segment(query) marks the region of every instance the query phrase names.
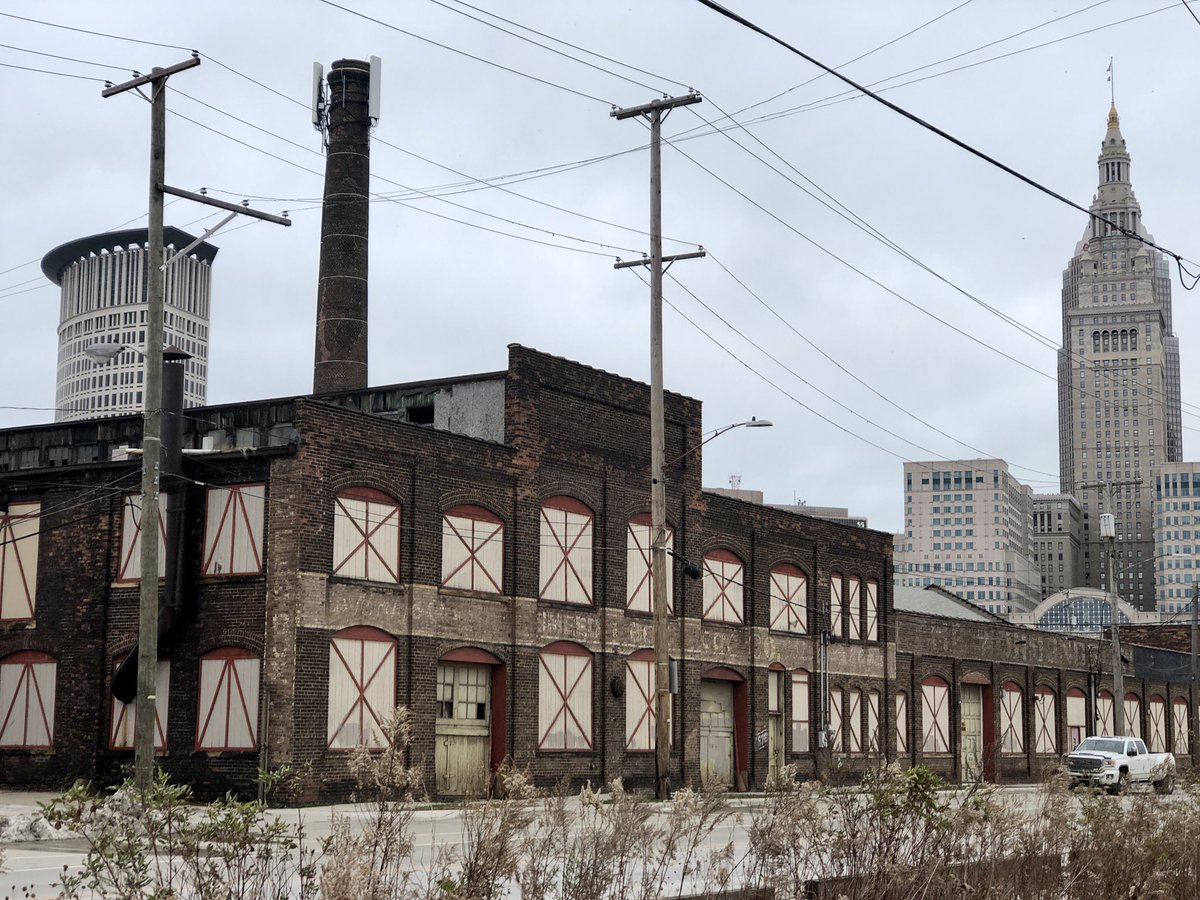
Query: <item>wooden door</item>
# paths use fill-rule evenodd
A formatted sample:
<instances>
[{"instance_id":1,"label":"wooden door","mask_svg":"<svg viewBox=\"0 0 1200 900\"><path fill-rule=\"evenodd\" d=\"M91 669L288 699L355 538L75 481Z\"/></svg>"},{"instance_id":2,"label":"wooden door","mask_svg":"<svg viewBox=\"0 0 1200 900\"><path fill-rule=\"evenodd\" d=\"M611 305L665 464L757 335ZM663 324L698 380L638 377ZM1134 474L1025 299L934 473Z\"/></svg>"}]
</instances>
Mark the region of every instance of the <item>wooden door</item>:
<instances>
[{"instance_id":1,"label":"wooden door","mask_svg":"<svg viewBox=\"0 0 1200 900\"><path fill-rule=\"evenodd\" d=\"M961 686L961 758L962 778L964 782L981 780L983 772L983 708L982 689L980 685L966 684Z\"/></svg>"},{"instance_id":2,"label":"wooden door","mask_svg":"<svg viewBox=\"0 0 1200 900\"><path fill-rule=\"evenodd\" d=\"M733 688L730 682L723 681L701 680L700 701L700 764L702 785L715 787L728 788L732 782L734 735Z\"/></svg>"},{"instance_id":3,"label":"wooden door","mask_svg":"<svg viewBox=\"0 0 1200 900\"><path fill-rule=\"evenodd\" d=\"M437 708L435 726L435 753L436 789L439 795L460 796L482 796L486 790L490 755L490 710L491 671L488 665L456 663L443 663L438 665Z\"/></svg>"},{"instance_id":4,"label":"wooden door","mask_svg":"<svg viewBox=\"0 0 1200 900\"><path fill-rule=\"evenodd\" d=\"M785 749L784 738L783 709L782 708L784 672L773 670L768 672L769 701L768 706L768 779L773 783L783 770Z\"/></svg>"}]
</instances>

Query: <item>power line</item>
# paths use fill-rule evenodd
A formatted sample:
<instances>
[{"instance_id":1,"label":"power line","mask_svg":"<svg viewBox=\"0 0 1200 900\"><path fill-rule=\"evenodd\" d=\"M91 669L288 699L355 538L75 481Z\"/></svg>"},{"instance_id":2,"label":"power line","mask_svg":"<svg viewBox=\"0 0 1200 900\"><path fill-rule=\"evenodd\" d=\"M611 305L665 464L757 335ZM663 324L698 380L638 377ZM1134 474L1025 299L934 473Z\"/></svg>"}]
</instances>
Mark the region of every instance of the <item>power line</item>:
<instances>
[{"instance_id":1,"label":"power line","mask_svg":"<svg viewBox=\"0 0 1200 900\"><path fill-rule=\"evenodd\" d=\"M103 84L107 82L105 79L95 77L31 67L23 66L7 63L0 62L0 67L29 72L89 81Z\"/></svg>"},{"instance_id":2,"label":"power line","mask_svg":"<svg viewBox=\"0 0 1200 900\"><path fill-rule=\"evenodd\" d=\"M768 31L720 5L713 0L695 0L700 4L780 45L794 54L832 75L863 94L938 136L1028 185L1089 217L1107 223L1107 219L1058 193L911 112L890 101L818 60ZM1161 252L1175 260L1180 269L1184 289L1190 290L1196 286L1196 281L1189 285L1183 279L1182 256L1124 227L1108 223L1115 230Z\"/></svg>"},{"instance_id":3,"label":"power line","mask_svg":"<svg viewBox=\"0 0 1200 900\"><path fill-rule=\"evenodd\" d=\"M119 71L130 71L137 75L136 71L129 67L112 65L44 52L7 44L0 44L1 48L27 53L48 58L101 68Z\"/></svg>"},{"instance_id":4,"label":"power line","mask_svg":"<svg viewBox=\"0 0 1200 900\"><path fill-rule=\"evenodd\" d=\"M65 25L58 23L21 16L10 13L0 12L0 16L26 22L94 36L168 49L174 49L192 53L191 48L170 44L112 34Z\"/></svg>"},{"instance_id":5,"label":"power line","mask_svg":"<svg viewBox=\"0 0 1200 900\"><path fill-rule=\"evenodd\" d=\"M616 106L612 102L501 64L439 42L407 30L388 22L338 4L330 0L318 0L318 2L401 34L509 73L576 96L609 106Z\"/></svg>"},{"instance_id":6,"label":"power line","mask_svg":"<svg viewBox=\"0 0 1200 900\"><path fill-rule=\"evenodd\" d=\"M1191 7L1186 0L1179 0L1182 4L1192 16L1194 20L1196 20L1197 24L1200 25L1200 17L1198 17L1195 11Z\"/></svg>"}]
</instances>

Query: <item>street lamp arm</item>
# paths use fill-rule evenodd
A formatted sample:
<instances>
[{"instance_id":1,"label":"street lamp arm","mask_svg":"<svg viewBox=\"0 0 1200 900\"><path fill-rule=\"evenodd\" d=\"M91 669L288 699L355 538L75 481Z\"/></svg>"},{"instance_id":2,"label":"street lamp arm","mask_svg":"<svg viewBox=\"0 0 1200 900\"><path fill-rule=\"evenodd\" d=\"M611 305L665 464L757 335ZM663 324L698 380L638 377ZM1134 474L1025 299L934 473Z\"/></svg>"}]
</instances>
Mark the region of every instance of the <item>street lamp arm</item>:
<instances>
[{"instance_id":1,"label":"street lamp arm","mask_svg":"<svg viewBox=\"0 0 1200 900\"><path fill-rule=\"evenodd\" d=\"M673 466L692 454L700 450L703 446L731 430L740 427L772 427L774 423L770 420L753 417L749 420L726 425L716 429L698 444L666 463L667 466Z\"/></svg>"}]
</instances>

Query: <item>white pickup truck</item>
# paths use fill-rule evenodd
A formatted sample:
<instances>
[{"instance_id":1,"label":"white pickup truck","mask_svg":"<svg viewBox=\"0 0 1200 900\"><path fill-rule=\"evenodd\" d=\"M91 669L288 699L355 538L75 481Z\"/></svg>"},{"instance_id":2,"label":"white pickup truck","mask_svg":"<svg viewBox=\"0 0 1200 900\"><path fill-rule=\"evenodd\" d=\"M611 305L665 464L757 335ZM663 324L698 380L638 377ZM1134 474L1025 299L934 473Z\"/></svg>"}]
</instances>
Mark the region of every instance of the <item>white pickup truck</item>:
<instances>
[{"instance_id":1,"label":"white pickup truck","mask_svg":"<svg viewBox=\"0 0 1200 900\"><path fill-rule=\"evenodd\" d=\"M1176 766L1173 753L1149 753L1142 739L1129 736L1102 737L1092 736L1083 740L1068 756L1067 768L1072 788L1080 784L1101 786L1115 794L1122 793L1131 783L1151 783L1158 793L1169 794L1174 790Z\"/></svg>"}]
</instances>

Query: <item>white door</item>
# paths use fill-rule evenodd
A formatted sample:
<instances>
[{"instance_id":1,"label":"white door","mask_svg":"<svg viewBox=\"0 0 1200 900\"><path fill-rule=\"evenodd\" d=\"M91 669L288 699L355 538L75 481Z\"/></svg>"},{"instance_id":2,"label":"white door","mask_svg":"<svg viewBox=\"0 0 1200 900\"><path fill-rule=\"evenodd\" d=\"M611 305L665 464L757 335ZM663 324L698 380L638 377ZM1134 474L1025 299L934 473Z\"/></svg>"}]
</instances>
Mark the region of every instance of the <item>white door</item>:
<instances>
[{"instance_id":1,"label":"white door","mask_svg":"<svg viewBox=\"0 0 1200 900\"><path fill-rule=\"evenodd\" d=\"M734 736L733 687L730 682L702 680L700 692L700 764L702 785L728 788L732 782Z\"/></svg>"},{"instance_id":2,"label":"white door","mask_svg":"<svg viewBox=\"0 0 1200 900\"><path fill-rule=\"evenodd\" d=\"M436 788L439 795L466 796L481 796L486 789L490 755L490 667L485 665L454 663L445 663L438 666L437 706L435 728L435 752Z\"/></svg>"},{"instance_id":3,"label":"white door","mask_svg":"<svg viewBox=\"0 0 1200 900\"><path fill-rule=\"evenodd\" d=\"M961 686L961 731L962 735L961 752L962 780L966 782L982 780L983 748L983 706L981 685L965 684Z\"/></svg>"}]
</instances>

